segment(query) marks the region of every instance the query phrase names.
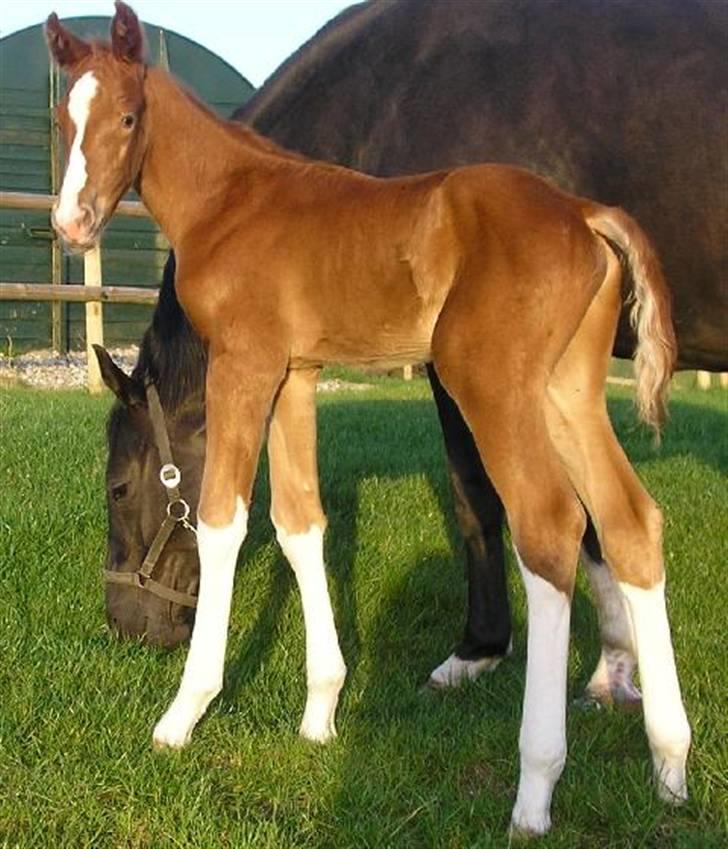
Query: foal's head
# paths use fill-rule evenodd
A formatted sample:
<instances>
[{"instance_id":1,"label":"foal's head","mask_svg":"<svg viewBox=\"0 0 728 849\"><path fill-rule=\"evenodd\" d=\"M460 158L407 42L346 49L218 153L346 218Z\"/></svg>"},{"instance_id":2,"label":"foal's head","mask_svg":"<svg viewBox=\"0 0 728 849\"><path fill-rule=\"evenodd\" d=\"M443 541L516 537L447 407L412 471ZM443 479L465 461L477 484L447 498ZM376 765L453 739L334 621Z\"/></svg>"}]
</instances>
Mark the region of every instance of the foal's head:
<instances>
[{"instance_id":1,"label":"foal's head","mask_svg":"<svg viewBox=\"0 0 728 849\"><path fill-rule=\"evenodd\" d=\"M117 0L116 12L111 25L111 45L90 44L78 38L63 27L54 12L47 20L45 30L50 53L68 78L68 92L58 107L57 114L67 153L67 166L59 198L52 212L53 227L71 249L83 251L93 246L122 196L134 184L140 169L146 145L143 92L145 69L142 59L144 44L141 27L135 13L123 3Z\"/></svg>"}]
</instances>

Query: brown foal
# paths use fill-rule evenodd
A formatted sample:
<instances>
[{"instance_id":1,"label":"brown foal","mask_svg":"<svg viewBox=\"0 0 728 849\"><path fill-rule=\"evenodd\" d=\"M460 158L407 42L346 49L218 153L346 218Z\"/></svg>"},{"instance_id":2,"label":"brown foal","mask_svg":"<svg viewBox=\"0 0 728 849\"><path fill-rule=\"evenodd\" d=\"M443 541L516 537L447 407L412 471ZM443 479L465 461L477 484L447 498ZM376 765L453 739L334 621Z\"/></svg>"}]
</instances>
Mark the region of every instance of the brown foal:
<instances>
[{"instance_id":1,"label":"brown foal","mask_svg":"<svg viewBox=\"0 0 728 849\"><path fill-rule=\"evenodd\" d=\"M644 420L659 425L675 355L667 292L655 255L641 230L627 214L561 192L523 169L488 165L387 180L288 155L248 131L216 118L166 72L144 65L142 32L132 9L117 1L110 46L82 42L50 15L45 28L52 56L69 75L69 93L58 113L70 155L53 225L69 245L82 251L95 243L122 195L134 185L177 253L177 294L191 322L210 347L207 381L207 452L199 509L200 596L193 636L179 692L153 732L156 746L183 747L221 685L235 562L246 531L252 484L267 427L271 474L273 524L300 585L306 632L308 695L300 733L321 742L335 734L334 713L345 673L326 584L323 555L324 516L318 493L314 388L320 366L330 362L396 364L430 360L467 421L505 507L529 602L528 666L520 742L521 776L512 822L516 830L541 834L549 828L551 795L566 758L565 707L570 601L587 509L595 526L641 667L646 722L660 794L673 801L686 798L685 769L690 733L679 690L665 606L660 512L642 487L611 431L604 400L604 385L620 304L620 255L631 268L638 335L638 404Z\"/></svg>"}]
</instances>

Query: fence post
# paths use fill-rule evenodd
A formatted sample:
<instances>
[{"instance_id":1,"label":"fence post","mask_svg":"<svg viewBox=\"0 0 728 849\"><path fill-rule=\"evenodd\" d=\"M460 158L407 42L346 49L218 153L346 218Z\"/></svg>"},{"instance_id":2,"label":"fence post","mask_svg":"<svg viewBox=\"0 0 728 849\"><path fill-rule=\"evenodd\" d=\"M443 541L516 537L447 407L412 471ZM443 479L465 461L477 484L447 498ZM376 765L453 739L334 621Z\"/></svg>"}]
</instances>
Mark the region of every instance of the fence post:
<instances>
[{"instance_id":1,"label":"fence post","mask_svg":"<svg viewBox=\"0 0 728 849\"><path fill-rule=\"evenodd\" d=\"M700 370L696 372L697 384L700 389L705 390L710 389L711 385L711 373L707 371Z\"/></svg>"},{"instance_id":2,"label":"fence post","mask_svg":"<svg viewBox=\"0 0 728 849\"><path fill-rule=\"evenodd\" d=\"M90 394L100 394L103 388L103 383L97 359L93 349L93 344L103 345L103 325L102 306L101 302L87 302L85 306L86 331L87 371L88 390ZM84 254L84 286L102 286L102 280L100 243Z\"/></svg>"}]
</instances>

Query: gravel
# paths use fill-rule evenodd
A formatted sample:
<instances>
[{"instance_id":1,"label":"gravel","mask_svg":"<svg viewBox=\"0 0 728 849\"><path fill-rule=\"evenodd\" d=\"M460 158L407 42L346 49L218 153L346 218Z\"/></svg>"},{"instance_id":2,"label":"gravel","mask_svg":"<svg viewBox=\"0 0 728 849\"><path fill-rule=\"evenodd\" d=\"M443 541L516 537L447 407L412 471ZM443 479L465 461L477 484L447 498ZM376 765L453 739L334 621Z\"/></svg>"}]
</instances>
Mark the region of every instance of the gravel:
<instances>
[{"instance_id":1,"label":"gravel","mask_svg":"<svg viewBox=\"0 0 728 849\"><path fill-rule=\"evenodd\" d=\"M46 389L73 389L82 388L86 386L87 358L86 352L75 351L64 354L59 354L50 350L39 350L12 357L0 354L0 386L25 386ZM138 355L138 345L120 348L109 349L114 361L129 373L136 363Z\"/></svg>"},{"instance_id":2,"label":"gravel","mask_svg":"<svg viewBox=\"0 0 728 849\"><path fill-rule=\"evenodd\" d=\"M78 389L86 386L87 352L76 351L65 354L59 354L49 350L39 350L17 356L9 357L0 352L0 386L24 386L41 389ZM128 373L132 371L138 356L138 345L108 350L114 361ZM318 385L317 392L332 392L344 390L365 390L372 387L368 383L352 383L335 378L321 381Z\"/></svg>"}]
</instances>

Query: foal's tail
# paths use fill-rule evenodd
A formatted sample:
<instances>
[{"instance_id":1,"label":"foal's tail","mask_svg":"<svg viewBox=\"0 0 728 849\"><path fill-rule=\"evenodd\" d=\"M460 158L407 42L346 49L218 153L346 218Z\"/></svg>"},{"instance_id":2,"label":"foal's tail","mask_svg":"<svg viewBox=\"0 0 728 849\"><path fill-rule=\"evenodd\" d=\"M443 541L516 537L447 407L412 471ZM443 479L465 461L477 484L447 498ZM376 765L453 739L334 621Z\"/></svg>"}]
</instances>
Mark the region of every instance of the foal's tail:
<instances>
[{"instance_id":1,"label":"foal's tail","mask_svg":"<svg viewBox=\"0 0 728 849\"><path fill-rule=\"evenodd\" d=\"M677 358L677 346L671 313L671 297L656 253L647 236L634 219L619 208L594 205L585 208L586 222L590 228L615 246L631 272L632 285L630 322L638 337L634 360L637 386L636 401L640 418L653 428L658 439L661 426L667 416L667 400L670 382Z\"/></svg>"}]
</instances>

